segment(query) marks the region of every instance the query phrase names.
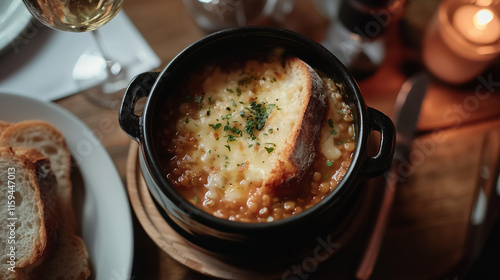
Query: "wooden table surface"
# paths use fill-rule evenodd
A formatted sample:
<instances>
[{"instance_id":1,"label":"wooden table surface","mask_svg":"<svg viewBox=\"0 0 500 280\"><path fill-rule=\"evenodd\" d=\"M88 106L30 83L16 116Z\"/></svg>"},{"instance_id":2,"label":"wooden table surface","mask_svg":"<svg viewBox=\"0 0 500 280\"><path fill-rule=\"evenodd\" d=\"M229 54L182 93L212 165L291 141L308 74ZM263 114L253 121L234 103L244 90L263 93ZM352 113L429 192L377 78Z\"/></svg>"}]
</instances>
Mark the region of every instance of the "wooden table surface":
<instances>
[{"instance_id":1,"label":"wooden table surface","mask_svg":"<svg viewBox=\"0 0 500 280\"><path fill-rule=\"evenodd\" d=\"M436 81L432 83L424 103L419 123L419 135L411 153L413 164L406 175L406 181L398 187L394 206L373 279L463 279L454 268L464 256L464 245L466 238L467 226L479 170L480 154L486 133L500 131L500 93L497 72L494 67L485 72L482 77L464 86L450 86ZM426 8L416 4L427 1L412 1L407 13L398 26L389 30L387 58L375 74L359 82L364 99L368 105L392 116L395 99L401 85L410 74L422 68L419 53L419 33L422 28L409 11ZM125 0L123 8L132 21L162 61L161 69L180 51L206 34L194 22L180 0ZM94 130L111 156L122 178L126 184L126 162L131 141L119 128L116 112L99 108L90 103L79 93L55 102L75 114ZM156 246L134 216L135 258L132 279L204 279L204 277L184 267ZM321 43L330 22L315 9L309 0L298 0L295 10L280 25L307 35ZM115 128L104 133L100 130L103 120L112 120ZM403 40L409 33L411 40ZM482 85L480 96L476 91Z\"/></svg>"}]
</instances>

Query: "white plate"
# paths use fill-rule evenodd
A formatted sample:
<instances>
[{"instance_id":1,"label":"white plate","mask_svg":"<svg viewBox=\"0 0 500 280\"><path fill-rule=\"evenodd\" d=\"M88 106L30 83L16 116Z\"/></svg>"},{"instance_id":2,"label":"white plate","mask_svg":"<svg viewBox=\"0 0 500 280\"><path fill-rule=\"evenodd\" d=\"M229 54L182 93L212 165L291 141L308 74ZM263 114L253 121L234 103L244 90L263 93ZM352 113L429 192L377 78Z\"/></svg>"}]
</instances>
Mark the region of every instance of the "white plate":
<instances>
[{"instance_id":1,"label":"white plate","mask_svg":"<svg viewBox=\"0 0 500 280\"><path fill-rule=\"evenodd\" d=\"M81 174L83 185L82 211L81 215L82 229L82 235L88 250L92 266L93 279L100 280L113 280L130 279L133 257L133 232L131 212L124 186L111 159L91 130L75 116L56 104L21 96L6 94L0 94L0 120L12 122L35 119L47 121L60 130L65 137L69 148Z\"/></svg>"},{"instance_id":2,"label":"white plate","mask_svg":"<svg viewBox=\"0 0 500 280\"><path fill-rule=\"evenodd\" d=\"M21 0L1 0L0 3L0 53L19 36L23 32L30 22L32 18L31 14L29 12Z\"/></svg>"}]
</instances>

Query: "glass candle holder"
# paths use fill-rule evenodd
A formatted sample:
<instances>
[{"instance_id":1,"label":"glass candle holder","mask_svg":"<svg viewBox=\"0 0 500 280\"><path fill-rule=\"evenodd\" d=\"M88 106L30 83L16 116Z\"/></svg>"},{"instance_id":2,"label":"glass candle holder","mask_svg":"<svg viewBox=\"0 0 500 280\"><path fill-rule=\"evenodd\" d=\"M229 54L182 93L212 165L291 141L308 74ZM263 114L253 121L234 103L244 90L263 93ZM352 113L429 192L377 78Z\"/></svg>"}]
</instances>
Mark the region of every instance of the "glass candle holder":
<instances>
[{"instance_id":1,"label":"glass candle holder","mask_svg":"<svg viewBox=\"0 0 500 280\"><path fill-rule=\"evenodd\" d=\"M423 44L423 60L428 70L443 81L453 84L461 84L472 80L483 72L497 56L500 50L500 0L443 0L439 8L426 32Z\"/></svg>"}]
</instances>

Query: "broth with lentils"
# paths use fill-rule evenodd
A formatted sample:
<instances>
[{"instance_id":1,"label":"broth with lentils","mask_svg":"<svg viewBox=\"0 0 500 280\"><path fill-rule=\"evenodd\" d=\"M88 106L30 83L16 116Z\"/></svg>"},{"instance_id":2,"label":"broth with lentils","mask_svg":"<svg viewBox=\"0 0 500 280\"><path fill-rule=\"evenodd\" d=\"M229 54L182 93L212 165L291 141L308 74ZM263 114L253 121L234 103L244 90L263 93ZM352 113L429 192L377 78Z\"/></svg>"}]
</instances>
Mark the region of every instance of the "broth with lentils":
<instances>
[{"instance_id":1,"label":"broth with lentils","mask_svg":"<svg viewBox=\"0 0 500 280\"><path fill-rule=\"evenodd\" d=\"M247 59L231 67L215 63L205 65L187 77L165 103L159 120L161 129L157 132L156 145L164 172L174 187L186 200L208 213L220 218L232 221L256 223L270 222L289 217L307 210L323 199L335 189L350 166L356 144L355 126L351 109L343 100L341 84L324 75L320 75L327 100L326 115L322 123L314 161L304 174L295 193L286 195L279 194L268 188L262 186L262 176L266 176L268 161L272 160L281 127L287 120L277 121L287 106L288 99L268 98L272 92L281 90L286 73L281 63L274 63L283 59L280 55L273 54L265 59Z\"/></svg>"}]
</instances>

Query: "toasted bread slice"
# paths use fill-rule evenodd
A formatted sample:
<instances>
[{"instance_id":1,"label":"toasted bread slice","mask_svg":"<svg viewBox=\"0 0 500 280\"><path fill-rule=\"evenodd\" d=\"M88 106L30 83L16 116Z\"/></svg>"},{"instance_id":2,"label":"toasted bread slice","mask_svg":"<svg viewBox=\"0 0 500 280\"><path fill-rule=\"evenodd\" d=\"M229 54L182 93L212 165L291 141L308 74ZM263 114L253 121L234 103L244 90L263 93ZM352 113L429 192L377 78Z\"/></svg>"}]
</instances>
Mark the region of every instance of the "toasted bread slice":
<instances>
[{"instance_id":1,"label":"toasted bread slice","mask_svg":"<svg viewBox=\"0 0 500 280\"><path fill-rule=\"evenodd\" d=\"M12 124L4 121L2 121L0 119L0 134L2 134L2 133L7 127L11 125Z\"/></svg>"},{"instance_id":2,"label":"toasted bread slice","mask_svg":"<svg viewBox=\"0 0 500 280\"><path fill-rule=\"evenodd\" d=\"M316 71L303 61L296 57L287 58L285 66L286 76L282 83L286 84L285 89L275 94L277 99L286 100L286 108L282 104L281 116L269 120L269 126L280 126L281 141L275 144L275 151L273 166L263 181L262 185L282 194L289 194L296 191L297 184L309 167L314 161L322 124L327 108L327 100L324 92L322 80Z\"/></svg>"},{"instance_id":3,"label":"toasted bread slice","mask_svg":"<svg viewBox=\"0 0 500 280\"><path fill-rule=\"evenodd\" d=\"M0 279L30 279L26 276L36 267L49 257L56 243L58 219L56 208L56 188L57 184L56 179L51 169L49 160L36 150L30 149L13 149L9 147L0 147L0 185L4 187L0 195L0 200L6 203L5 207L1 207L1 216L4 217L0 231L0 244L7 252L0 257Z\"/></svg>"},{"instance_id":4,"label":"toasted bread slice","mask_svg":"<svg viewBox=\"0 0 500 280\"><path fill-rule=\"evenodd\" d=\"M71 157L63 136L58 130L48 123L41 121L21 121L23 122L13 123L6 127L0 135L0 146L22 147L29 148L39 149L43 154L49 158L52 169L56 176L58 184L57 194L61 197L63 202L67 203L71 203L71 196L72 188L70 179L71 161Z\"/></svg>"},{"instance_id":5,"label":"toasted bread slice","mask_svg":"<svg viewBox=\"0 0 500 280\"><path fill-rule=\"evenodd\" d=\"M327 100L324 92L322 80L316 71L299 58L292 56L272 55L265 59L250 59L233 67L207 67L199 76L195 75L181 89L180 97L194 93L193 101L188 101L180 106L193 106L188 113L180 116L176 124L178 133L172 136L174 145L183 147L176 152L180 165L188 164L195 167L186 169L181 177L191 178L193 170L203 168L208 175L204 185L210 192L210 199L222 199L227 201L247 199L248 189L256 186L281 195L289 195L298 190L298 182L315 159L317 145L319 141L321 125L324 120L327 107ZM190 143L184 146L183 142Z\"/></svg>"},{"instance_id":6,"label":"toasted bread slice","mask_svg":"<svg viewBox=\"0 0 500 280\"><path fill-rule=\"evenodd\" d=\"M50 280L56 279L65 280L83 280L88 279L91 273L90 271L89 264L88 253L84 243L80 237L68 231L68 228L63 226L63 230L59 232L59 235L66 234L60 238L54 252L49 260L37 267L31 275L31 279Z\"/></svg>"},{"instance_id":7,"label":"toasted bread slice","mask_svg":"<svg viewBox=\"0 0 500 280\"><path fill-rule=\"evenodd\" d=\"M24 121L18 123L12 124L6 128L0 136L0 146L26 147L38 149L49 159L57 179L57 195L58 201L57 205L60 216L60 225L57 232L58 238L57 246L50 259L35 269L32 274L38 279L86 279L90 274L88 254L83 240L77 234L77 225L72 202L72 184L70 179L71 165L71 156L66 144L63 136L58 130L48 123L41 121Z\"/></svg>"}]
</instances>

